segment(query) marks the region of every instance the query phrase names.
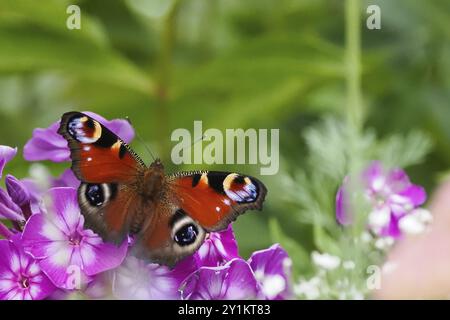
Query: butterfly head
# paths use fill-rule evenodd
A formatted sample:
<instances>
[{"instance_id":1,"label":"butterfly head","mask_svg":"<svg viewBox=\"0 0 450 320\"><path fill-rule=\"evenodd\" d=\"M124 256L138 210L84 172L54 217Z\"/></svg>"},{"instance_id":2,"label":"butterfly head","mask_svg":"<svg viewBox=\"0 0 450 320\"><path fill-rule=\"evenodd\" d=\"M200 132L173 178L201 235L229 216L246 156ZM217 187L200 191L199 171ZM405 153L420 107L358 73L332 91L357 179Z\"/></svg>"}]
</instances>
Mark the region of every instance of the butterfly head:
<instances>
[{"instance_id":1,"label":"butterfly head","mask_svg":"<svg viewBox=\"0 0 450 320\"><path fill-rule=\"evenodd\" d=\"M161 160L159 158L155 159L150 165L151 170L152 168L157 169L164 170L164 165L163 165Z\"/></svg>"}]
</instances>

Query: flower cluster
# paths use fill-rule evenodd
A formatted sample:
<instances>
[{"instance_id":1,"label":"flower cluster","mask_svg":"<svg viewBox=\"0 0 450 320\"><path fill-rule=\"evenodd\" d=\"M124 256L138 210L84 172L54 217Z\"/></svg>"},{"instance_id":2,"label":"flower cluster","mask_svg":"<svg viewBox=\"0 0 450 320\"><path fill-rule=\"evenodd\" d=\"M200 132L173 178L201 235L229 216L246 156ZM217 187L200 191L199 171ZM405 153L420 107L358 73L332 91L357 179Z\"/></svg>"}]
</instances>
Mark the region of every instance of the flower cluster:
<instances>
[{"instance_id":1,"label":"flower cluster","mask_svg":"<svg viewBox=\"0 0 450 320\"><path fill-rule=\"evenodd\" d=\"M355 274L356 265L353 260L348 260L342 261L340 257L327 253L320 253L313 250L311 257L315 272L313 276L308 279L302 277L293 287L294 293L300 298L309 300L318 299L323 297L343 300L359 300L364 299L365 293L365 288L360 286L361 284L354 280L351 276Z\"/></svg>"},{"instance_id":2,"label":"flower cluster","mask_svg":"<svg viewBox=\"0 0 450 320\"><path fill-rule=\"evenodd\" d=\"M293 292L300 299L318 299L322 298L343 299L363 299L371 295L374 289L379 289L381 275L386 275L396 266L388 262L383 263L384 256L396 241L406 234L419 234L427 230L431 220L431 213L420 207L426 201L426 194L423 188L412 183L404 170L397 168L387 170L380 161L373 161L360 173L356 176L347 176L337 192L336 197L336 219L339 224L345 226L358 224L351 238L347 237L342 239L343 243L352 245L357 244L357 249L353 248L349 250L347 246L331 246L329 241L321 243L320 250L330 250L330 252L321 252L313 251L311 255L312 271L309 278L302 276L293 286ZM368 274L365 279L357 278L354 274L364 274Z\"/></svg>"},{"instance_id":3,"label":"flower cluster","mask_svg":"<svg viewBox=\"0 0 450 320\"><path fill-rule=\"evenodd\" d=\"M395 239L400 237L403 233L422 233L431 219L431 214L426 210L419 207L426 201L426 194L424 189L420 186L411 183L410 179L402 169L396 168L387 171L379 161L373 161L363 172L357 181L358 187L362 187L364 199L370 208L367 224L369 231L378 237ZM351 224L354 218L353 205L353 194L350 177L346 177L343 184L338 191L336 197L336 217L339 223L343 225Z\"/></svg>"},{"instance_id":4,"label":"flower cluster","mask_svg":"<svg viewBox=\"0 0 450 320\"><path fill-rule=\"evenodd\" d=\"M211 233L196 253L179 262L173 269L136 258L131 253L132 239L127 239L119 245L104 242L98 235L84 226L84 218L80 213L76 192L79 182L69 169L58 178L44 177L47 183L43 184L31 179L20 180L11 175L5 177L6 190L0 189L0 270L0 299L61 299L72 297L99 299L113 298L120 299L285 299L291 296L290 280L291 274L291 261L286 252L277 244L267 249L254 252L248 260L241 259L231 225L223 232ZM66 141L55 132L59 126L57 122L45 129L36 129L24 149L24 156L27 161L46 160L61 162L70 160ZM134 132L128 121L118 119L108 121L93 113L87 113L127 141L133 140ZM0 145L0 180L6 164L16 156L18 149Z\"/></svg>"}]
</instances>

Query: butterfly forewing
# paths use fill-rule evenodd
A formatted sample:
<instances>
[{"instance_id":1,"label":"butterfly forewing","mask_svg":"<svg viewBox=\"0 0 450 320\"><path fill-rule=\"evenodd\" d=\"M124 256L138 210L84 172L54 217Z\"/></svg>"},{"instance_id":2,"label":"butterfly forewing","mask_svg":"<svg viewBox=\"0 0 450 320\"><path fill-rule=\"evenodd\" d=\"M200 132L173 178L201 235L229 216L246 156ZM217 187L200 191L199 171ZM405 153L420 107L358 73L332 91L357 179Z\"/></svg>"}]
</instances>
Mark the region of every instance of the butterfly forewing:
<instances>
[{"instance_id":1,"label":"butterfly forewing","mask_svg":"<svg viewBox=\"0 0 450 320\"><path fill-rule=\"evenodd\" d=\"M136 179L136 175L146 169L145 165L141 159L130 149L128 145L102 124L94 119L80 112L70 112L63 115L58 133L59 132L68 142L71 151L72 169L76 176L83 182L96 183L111 183L126 182L131 183Z\"/></svg>"},{"instance_id":2,"label":"butterfly forewing","mask_svg":"<svg viewBox=\"0 0 450 320\"><path fill-rule=\"evenodd\" d=\"M168 180L172 191L177 195L180 207L204 228L208 231L217 231L225 229L231 221L235 220L237 216L249 209L255 209L260 210L267 191L265 186L258 179L248 176L236 173L212 171L202 171L198 172L191 172L181 173L173 176Z\"/></svg>"}]
</instances>

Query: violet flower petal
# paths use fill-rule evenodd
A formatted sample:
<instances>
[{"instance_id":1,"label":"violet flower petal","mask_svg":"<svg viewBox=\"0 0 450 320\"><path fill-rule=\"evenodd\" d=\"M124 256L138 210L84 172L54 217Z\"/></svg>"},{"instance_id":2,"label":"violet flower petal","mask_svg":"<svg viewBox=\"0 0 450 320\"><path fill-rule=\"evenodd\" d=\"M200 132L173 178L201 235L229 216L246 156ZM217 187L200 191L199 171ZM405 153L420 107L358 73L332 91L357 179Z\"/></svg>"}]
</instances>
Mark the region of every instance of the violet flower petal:
<instances>
[{"instance_id":1,"label":"violet flower petal","mask_svg":"<svg viewBox=\"0 0 450 320\"><path fill-rule=\"evenodd\" d=\"M180 288L183 299L196 300L209 300L213 299L224 300L231 300L254 299L258 296L259 286L251 269L249 264L244 260L236 258L232 260L223 266L215 267L202 267L188 277L183 283Z\"/></svg>"},{"instance_id":2,"label":"violet flower petal","mask_svg":"<svg viewBox=\"0 0 450 320\"><path fill-rule=\"evenodd\" d=\"M381 162L379 161L372 161L370 165L363 171L362 175L362 179L364 183L368 188L377 189L377 185L378 186L380 181L380 177L384 177L384 170Z\"/></svg>"},{"instance_id":3,"label":"violet flower petal","mask_svg":"<svg viewBox=\"0 0 450 320\"><path fill-rule=\"evenodd\" d=\"M194 255L195 258L199 267L202 266L209 266L213 267L221 265L233 259L239 257L238 252L238 248L237 244L231 224L230 224L227 229L221 232L214 232L209 234L208 237Z\"/></svg>"},{"instance_id":4,"label":"violet flower petal","mask_svg":"<svg viewBox=\"0 0 450 320\"><path fill-rule=\"evenodd\" d=\"M352 215L350 205L348 202L348 197L346 187L346 182L344 182L342 186L339 189L336 195L335 206L336 214L336 218L339 223L343 225L348 225L352 223Z\"/></svg>"},{"instance_id":5,"label":"violet flower petal","mask_svg":"<svg viewBox=\"0 0 450 320\"><path fill-rule=\"evenodd\" d=\"M273 244L270 248L254 252L248 261L255 275L261 286L261 291L265 299L287 299L290 295L289 281L290 279L292 262L287 253L279 244Z\"/></svg>"},{"instance_id":6,"label":"violet flower petal","mask_svg":"<svg viewBox=\"0 0 450 320\"><path fill-rule=\"evenodd\" d=\"M7 220L16 221L23 221L24 219L22 212L22 211L18 205L13 202L11 198L4 190L0 188L0 218L9 219Z\"/></svg>"},{"instance_id":7,"label":"violet flower petal","mask_svg":"<svg viewBox=\"0 0 450 320\"><path fill-rule=\"evenodd\" d=\"M0 145L0 180L2 177L4 168L7 163L13 159L17 152L17 148L13 148L8 146L2 145Z\"/></svg>"},{"instance_id":8,"label":"violet flower petal","mask_svg":"<svg viewBox=\"0 0 450 320\"><path fill-rule=\"evenodd\" d=\"M397 193L403 190L411 185L410 179L409 178L405 171L399 168L395 168L391 170L386 174L386 184L389 186L392 193Z\"/></svg>"},{"instance_id":9,"label":"violet flower petal","mask_svg":"<svg viewBox=\"0 0 450 320\"><path fill-rule=\"evenodd\" d=\"M30 202L30 195L27 189L23 183L12 175L7 175L5 181L6 188L9 195L14 203L15 203L20 207L24 206L25 205Z\"/></svg>"},{"instance_id":10,"label":"violet flower petal","mask_svg":"<svg viewBox=\"0 0 450 320\"><path fill-rule=\"evenodd\" d=\"M167 299L173 300L180 299L181 296L178 290L182 281L190 274L194 271L196 267L194 259L185 259L176 265L174 269L150 263L132 256L128 256L120 267L114 270L113 279L113 292L116 297L120 299L133 299L146 300L150 299L154 300Z\"/></svg>"},{"instance_id":11,"label":"violet flower petal","mask_svg":"<svg viewBox=\"0 0 450 320\"><path fill-rule=\"evenodd\" d=\"M38 128L33 130L32 138L25 144L23 153L24 157L27 161L32 161L49 160L55 162L59 162L68 161L70 158L70 152L67 146L67 141L62 136L57 133L59 126L59 121L54 123L47 128Z\"/></svg>"},{"instance_id":12,"label":"violet flower petal","mask_svg":"<svg viewBox=\"0 0 450 320\"><path fill-rule=\"evenodd\" d=\"M398 194L407 198L408 198L415 207L419 206L425 203L427 195L423 187L416 185L410 184L407 188L400 192Z\"/></svg>"},{"instance_id":13,"label":"violet flower petal","mask_svg":"<svg viewBox=\"0 0 450 320\"><path fill-rule=\"evenodd\" d=\"M83 239L83 243L79 248L80 256L85 273L90 276L112 269L120 265L124 260L128 247L128 239L124 240L119 246L111 243L104 243L101 238L91 230L86 229L82 231Z\"/></svg>"}]
</instances>

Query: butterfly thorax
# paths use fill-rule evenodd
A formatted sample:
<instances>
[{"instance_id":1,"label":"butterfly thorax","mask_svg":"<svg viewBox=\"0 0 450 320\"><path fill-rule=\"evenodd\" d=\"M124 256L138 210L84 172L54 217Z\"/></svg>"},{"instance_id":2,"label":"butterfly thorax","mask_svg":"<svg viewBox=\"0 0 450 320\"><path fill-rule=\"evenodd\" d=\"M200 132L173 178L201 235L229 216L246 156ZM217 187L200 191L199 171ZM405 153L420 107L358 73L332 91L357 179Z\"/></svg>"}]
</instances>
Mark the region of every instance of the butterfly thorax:
<instances>
[{"instance_id":1,"label":"butterfly thorax","mask_svg":"<svg viewBox=\"0 0 450 320\"><path fill-rule=\"evenodd\" d=\"M149 168L145 170L141 186L140 187L140 192L145 200L150 201L155 201L160 199L162 195L163 189L165 182L165 178L164 169L161 163L157 160L151 164Z\"/></svg>"}]
</instances>

